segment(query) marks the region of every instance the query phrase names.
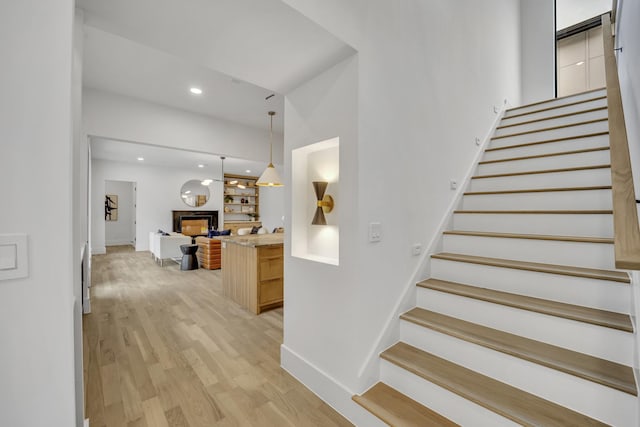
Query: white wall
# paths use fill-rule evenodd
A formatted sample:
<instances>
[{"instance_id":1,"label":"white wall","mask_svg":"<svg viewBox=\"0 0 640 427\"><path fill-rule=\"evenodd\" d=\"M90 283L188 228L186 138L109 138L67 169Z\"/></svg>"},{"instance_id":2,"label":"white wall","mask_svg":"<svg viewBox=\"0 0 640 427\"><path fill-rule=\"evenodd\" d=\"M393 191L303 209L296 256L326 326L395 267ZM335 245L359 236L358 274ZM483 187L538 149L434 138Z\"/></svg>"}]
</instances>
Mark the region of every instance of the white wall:
<instances>
[{"instance_id":1,"label":"white wall","mask_svg":"<svg viewBox=\"0 0 640 427\"><path fill-rule=\"evenodd\" d=\"M508 0L440 2L419 0L396 2L382 1L344 2L345 13L353 19L353 4L360 4L360 20L348 29L338 28L341 23L351 24L350 19L334 23L331 16L340 16L341 6L335 2L286 0L295 8L343 37L358 50L357 71L357 145L344 144L341 128L350 129L354 108L342 98L354 94L353 77L345 80L334 69L287 95L285 110L285 170L291 170L290 151L304 139L309 143L340 135L340 194L343 201L340 219L340 267L329 266L291 258L287 253L285 269L285 338L283 350L283 366L296 371L308 386L328 400L333 398L325 393L326 380L345 393L362 391L372 380L369 370L361 377L357 376L405 288L413 284L414 273L421 268L419 258L411 256L411 244L428 245L454 194L449 188L449 179L462 180L479 148L474 144L475 137L483 138L495 119L494 106L502 108L504 98L513 104L520 103L520 3ZM379 243L368 243L367 228L370 222L382 223L383 240ZM340 65L347 72L354 72L354 63ZM288 195L287 212L291 212L291 200ZM342 147L349 147L350 153L345 154Z\"/></svg>"},{"instance_id":2,"label":"white wall","mask_svg":"<svg viewBox=\"0 0 640 427\"><path fill-rule=\"evenodd\" d=\"M174 147L265 162L269 157L268 133L264 130L253 128L218 119L111 93L85 88L83 95L83 124L85 134L128 141L153 144L161 146ZM282 135L273 134L273 163L282 164Z\"/></svg>"},{"instance_id":3,"label":"white wall","mask_svg":"<svg viewBox=\"0 0 640 427\"><path fill-rule=\"evenodd\" d=\"M640 20L640 0L618 0L618 14L616 44L616 48L622 47L623 51L617 53L619 75L624 111L634 175L634 182L636 194L636 199L640 199L640 42L640 28L638 24Z\"/></svg>"},{"instance_id":4,"label":"white wall","mask_svg":"<svg viewBox=\"0 0 640 427\"><path fill-rule=\"evenodd\" d=\"M76 394L76 424L82 423L84 419L84 406L82 320L85 298L88 294L90 271L90 263L84 262L84 270L78 266L89 258L84 256L88 248L88 141L82 131L82 94L84 22L83 12L76 9L73 30L72 94L73 145L72 164L72 199L73 247L72 252L74 260L73 270L73 291L75 300L74 309L74 347Z\"/></svg>"},{"instance_id":5,"label":"white wall","mask_svg":"<svg viewBox=\"0 0 640 427\"><path fill-rule=\"evenodd\" d=\"M136 250L141 251L149 250L149 232L159 230L172 231L172 210L217 210L219 214L219 225L222 226L223 216L223 186L221 182L215 181L209 186L211 197L205 205L196 208L188 206L181 200L180 191L183 184L188 180L209 178L206 173L195 169L170 168L93 159L91 182L92 189L91 212L91 235L92 253L97 254L105 252L104 196L106 192L105 181L130 181L136 183ZM281 218L284 214L284 204L282 200L282 191L273 191L260 189L260 205L261 219L266 226L273 228L282 224Z\"/></svg>"},{"instance_id":6,"label":"white wall","mask_svg":"<svg viewBox=\"0 0 640 427\"><path fill-rule=\"evenodd\" d=\"M222 211L222 183L214 182L209 186L211 197L205 205L196 208L185 205L180 196L180 189L187 180L208 178L204 173L199 173L195 170L151 166L145 165L98 160L94 159L92 163L92 201L91 205L92 229L92 253L105 253L105 245L104 196L106 192L105 181L130 181L136 183L136 215L137 219L136 230L136 250L141 251L149 250L149 232L161 229L165 231L172 231L172 210L215 210Z\"/></svg>"},{"instance_id":7,"label":"white wall","mask_svg":"<svg viewBox=\"0 0 640 427\"><path fill-rule=\"evenodd\" d=\"M300 378L304 374L296 371L293 363L287 363L287 354L295 353L303 360L335 378L348 388L353 387L353 371L358 362L358 353L354 348L354 343L358 340L357 317L359 313L357 303L361 282L357 280L358 254L357 199L358 167L357 147L358 141L358 57L351 57L287 95L285 99L285 138L287 174L285 183L287 212L291 212L293 203L307 205L307 198L292 199L291 152L297 148L336 137L340 137L340 171L347 171L340 179L339 186L343 195L337 221L341 231L340 248L341 257L339 267L291 256L291 233L286 233L285 272L285 302L283 357L282 366ZM286 217L286 230L292 230L291 216Z\"/></svg>"},{"instance_id":8,"label":"white wall","mask_svg":"<svg viewBox=\"0 0 640 427\"><path fill-rule=\"evenodd\" d=\"M618 0L618 7L616 27L616 47L623 47L623 51L618 53L618 70L630 152L633 170L636 199L640 199L640 41L640 29L638 25L640 21L640 0ZM632 279L632 286L634 299L632 308L637 332L640 310L640 272L633 272ZM640 368L640 340L636 340L637 347L635 369Z\"/></svg>"},{"instance_id":9,"label":"white wall","mask_svg":"<svg viewBox=\"0 0 640 427\"><path fill-rule=\"evenodd\" d=\"M600 15L611 10L612 4L612 0L556 0L556 26L557 30L563 29Z\"/></svg>"},{"instance_id":10,"label":"white wall","mask_svg":"<svg viewBox=\"0 0 640 427\"><path fill-rule=\"evenodd\" d=\"M554 0L520 0L521 42L522 96L522 103L526 104L548 99L555 97L556 64L555 59L555 9Z\"/></svg>"},{"instance_id":11,"label":"white wall","mask_svg":"<svg viewBox=\"0 0 640 427\"><path fill-rule=\"evenodd\" d=\"M265 228L271 233L275 227L284 227L285 224L283 219L285 215L285 192L286 188L282 187L260 187L260 220L264 228ZM278 168L279 172L283 172L281 168Z\"/></svg>"},{"instance_id":12,"label":"white wall","mask_svg":"<svg viewBox=\"0 0 640 427\"><path fill-rule=\"evenodd\" d=\"M136 183L125 181L117 181L105 180L105 194L118 195L117 221L105 221L105 246L134 244L136 239L134 222L135 220L134 200L135 196L134 189Z\"/></svg>"},{"instance_id":13,"label":"white wall","mask_svg":"<svg viewBox=\"0 0 640 427\"><path fill-rule=\"evenodd\" d=\"M0 85L0 191L2 198L0 213L0 233L24 233L28 235L29 277L0 282L0 425L18 427L74 426L76 418L74 375L74 299L72 265L77 265L78 255L72 251L72 105L72 33L74 14L74 2L70 0L0 2L0 55L2 62Z\"/></svg>"}]
</instances>

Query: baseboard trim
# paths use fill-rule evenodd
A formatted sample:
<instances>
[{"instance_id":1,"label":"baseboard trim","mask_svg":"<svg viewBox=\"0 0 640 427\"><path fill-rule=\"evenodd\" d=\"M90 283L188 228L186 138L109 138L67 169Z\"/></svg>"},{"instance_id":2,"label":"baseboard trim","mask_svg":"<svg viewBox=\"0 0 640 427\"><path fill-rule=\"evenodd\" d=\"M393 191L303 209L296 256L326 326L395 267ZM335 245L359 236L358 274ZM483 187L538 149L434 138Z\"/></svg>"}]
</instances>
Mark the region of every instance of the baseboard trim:
<instances>
[{"instance_id":1,"label":"baseboard trim","mask_svg":"<svg viewBox=\"0 0 640 427\"><path fill-rule=\"evenodd\" d=\"M91 255L97 255L106 254L106 246L102 246L98 247L92 248Z\"/></svg>"},{"instance_id":2,"label":"baseboard trim","mask_svg":"<svg viewBox=\"0 0 640 427\"><path fill-rule=\"evenodd\" d=\"M328 374L283 344L281 346L281 367L309 389L321 399L344 417L357 426L385 427L387 425L360 406L351 399L355 393Z\"/></svg>"},{"instance_id":3,"label":"baseboard trim","mask_svg":"<svg viewBox=\"0 0 640 427\"><path fill-rule=\"evenodd\" d=\"M135 244L133 241L129 240L122 240L120 241L112 241L106 242L105 246L134 246L135 248Z\"/></svg>"}]
</instances>

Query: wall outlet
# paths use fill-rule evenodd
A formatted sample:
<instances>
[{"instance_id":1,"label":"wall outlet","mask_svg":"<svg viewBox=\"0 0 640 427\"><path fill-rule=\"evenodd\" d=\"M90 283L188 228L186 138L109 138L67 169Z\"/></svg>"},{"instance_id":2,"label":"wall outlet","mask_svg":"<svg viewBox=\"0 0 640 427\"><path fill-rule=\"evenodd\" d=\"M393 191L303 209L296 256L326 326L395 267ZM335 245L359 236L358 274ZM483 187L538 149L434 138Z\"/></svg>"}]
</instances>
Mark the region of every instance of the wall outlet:
<instances>
[{"instance_id":1,"label":"wall outlet","mask_svg":"<svg viewBox=\"0 0 640 427\"><path fill-rule=\"evenodd\" d=\"M415 256L420 255L422 252L422 244L417 243L412 245L412 255Z\"/></svg>"},{"instance_id":2,"label":"wall outlet","mask_svg":"<svg viewBox=\"0 0 640 427\"><path fill-rule=\"evenodd\" d=\"M450 189L453 190L457 189L457 181L452 179L451 181L450 179Z\"/></svg>"},{"instance_id":3,"label":"wall outlet","mask_svg":"<svg viewBox=\"0 0 640 427\"><path fill-rule=\"evenodd\" d=\"M377 222L373 222L369 224L369 242L378 242L382 240L382 234L381 223Z\"/></svg>"}]
</instances>

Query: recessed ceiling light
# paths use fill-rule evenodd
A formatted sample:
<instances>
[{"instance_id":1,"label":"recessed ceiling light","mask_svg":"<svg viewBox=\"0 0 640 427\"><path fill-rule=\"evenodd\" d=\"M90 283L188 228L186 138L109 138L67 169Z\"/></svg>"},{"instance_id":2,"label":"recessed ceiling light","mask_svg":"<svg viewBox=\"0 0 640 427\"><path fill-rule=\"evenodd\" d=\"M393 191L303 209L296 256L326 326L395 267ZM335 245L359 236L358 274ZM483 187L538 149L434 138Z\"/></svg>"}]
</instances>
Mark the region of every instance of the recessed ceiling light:
<instances>
[{"instance_id":1,"label":"recessed ceiling light","mask_svg":"<svg viewBox=\"0 0 640 427\"><path fill-rule=\"evenodd\" d=\"M574 65L578 66L582 65L586 62L582 61L579 61L581 62L578 62Z\"/></svg>"},{"instance_id":2,"label":"recessed ceiling light","mask_svg":"<svg viewBox=\"0 0 640 427\"><path fill-rule=\"evenodd\" d=\"M197 164L198 168L203 168L206 166L203 164L198 164L198 166Z\"/></svg>"},{"instance_id":3,"label":"recessed ceiling light","mask_svg":"<svg viewBox=\"0 0 640 427\"><path fill-rule=\"evenodd\" d=\"M248 169L244 172L248 173L251 173L251 170Z\"/></svg>"},{"instance_id":4,"label":"recessed ceiling light","mask_svg":"<svg viewBox=\"0 0 640 427\"><path fill-rule=\"evenodd\" d=\"M202 94L202 90L199 88L195 87L191 87L190 90L191 93L194 94L198 95Z\"/></svg>"},{"instance_id":5,"label":"recessed ceiling light","mask_svg":"<svg viewBox=\"0 0 640 427\"><path fill-rule=\"evenodd\" d=\"M137 160L140 161L144 161L144 157L138 157Z\"/></svg>"}]
</instances>

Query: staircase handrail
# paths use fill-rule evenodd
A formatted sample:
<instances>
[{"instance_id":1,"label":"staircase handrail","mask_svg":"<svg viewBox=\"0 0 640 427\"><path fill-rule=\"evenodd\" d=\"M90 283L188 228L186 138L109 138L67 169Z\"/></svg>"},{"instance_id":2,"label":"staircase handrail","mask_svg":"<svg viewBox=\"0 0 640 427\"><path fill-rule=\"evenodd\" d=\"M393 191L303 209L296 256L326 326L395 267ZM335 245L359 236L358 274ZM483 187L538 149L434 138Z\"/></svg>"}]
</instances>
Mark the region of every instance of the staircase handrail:
<instances>
[{"instance_id":1,"label":"staircase handrail","mask_svg":"<svg viewBox=\"0 0 640 427\"><path fill-rule=\"evenodd\" d=\"M609 116L608 120L610 144L612 186L613 202L614 239L615 264L616 268L632 270L640 270L640 232L629 149L616 61L610 13L606 13L601 16L603 32L604 54L608 111Z\"/></svg>"}]
</instances>

